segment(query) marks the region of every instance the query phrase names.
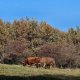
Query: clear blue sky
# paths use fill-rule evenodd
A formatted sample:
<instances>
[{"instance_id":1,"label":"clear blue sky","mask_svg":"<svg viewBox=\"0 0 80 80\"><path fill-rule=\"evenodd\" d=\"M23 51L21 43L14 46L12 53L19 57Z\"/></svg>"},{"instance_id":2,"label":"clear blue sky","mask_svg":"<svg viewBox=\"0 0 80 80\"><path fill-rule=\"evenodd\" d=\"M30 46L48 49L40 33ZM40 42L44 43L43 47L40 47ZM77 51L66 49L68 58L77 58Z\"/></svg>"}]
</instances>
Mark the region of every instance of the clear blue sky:
<instances>
[{"instance_id":1,"label":"clear blue sky","mask_svg":"<svg viewBox=\"0 0 80 80\"><path fill-rule=\"evenodd\" d=\"M27 17L31 18L35 18L39 21L46 21L51 25L63 31L67 31L70 27L74 27L75 28L76 26L80 26L80 0L0 0L0 18L1 18L5 21L13 21L15 19L19 19L27 16Z\"/></svg>"}]
</instances>

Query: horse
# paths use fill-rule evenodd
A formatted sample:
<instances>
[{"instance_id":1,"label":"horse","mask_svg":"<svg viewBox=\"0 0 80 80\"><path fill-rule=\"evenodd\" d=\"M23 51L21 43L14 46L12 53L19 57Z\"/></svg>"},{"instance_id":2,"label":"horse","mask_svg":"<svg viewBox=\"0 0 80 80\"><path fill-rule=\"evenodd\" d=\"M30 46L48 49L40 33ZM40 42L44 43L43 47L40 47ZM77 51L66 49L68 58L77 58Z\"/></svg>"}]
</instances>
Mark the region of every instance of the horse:
<instances>
[{"instance_id":1,"label":"horse","mask_svg":"<svg viewBox=\"0 0 80 80\"><path fill-rule=\"evenodd\" d=\"M40 57L40 62L39 62L42 67L46 68L50 68L50 66L55 67L55 62L54 58L48 57L42 57L41 59Z\"/></svg>"},{"instance_id":2,"label":"horse","mask_svg":"<svg viewBox=\"0 0 80 80\"><path fill-rule=\"evenodd\" d=\"M38 63L40 62L40 57L27 57L24 62L23 65L23 66L30 65L30 66L35 65L38 69L39 65Z\"/></svg>"}]
</instances>

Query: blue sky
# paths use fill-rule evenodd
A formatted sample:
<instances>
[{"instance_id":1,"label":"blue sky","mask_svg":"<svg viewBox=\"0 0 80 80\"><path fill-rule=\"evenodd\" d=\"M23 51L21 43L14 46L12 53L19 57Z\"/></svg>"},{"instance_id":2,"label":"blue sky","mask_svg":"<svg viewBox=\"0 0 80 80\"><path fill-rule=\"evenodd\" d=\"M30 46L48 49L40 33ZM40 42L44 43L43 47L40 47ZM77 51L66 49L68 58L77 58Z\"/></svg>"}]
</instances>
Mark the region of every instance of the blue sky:
<instances>
[{"instance_id":1,"label":"blue sky","mask_svg":"<svg viewBox=\"0 0 80 80\"><path fill-rule=\"evenodd\" d=\"M38 20L39 21L45 21L56 28L57 28L63 31L66 31L71 27L75 28L76 26L80 26L80 0L0 0L0 18L1 18L5 21L13 21L14 19L18 19L28 16L26 17L33 18L34 18Z\"/></svg>"}]
</instances>

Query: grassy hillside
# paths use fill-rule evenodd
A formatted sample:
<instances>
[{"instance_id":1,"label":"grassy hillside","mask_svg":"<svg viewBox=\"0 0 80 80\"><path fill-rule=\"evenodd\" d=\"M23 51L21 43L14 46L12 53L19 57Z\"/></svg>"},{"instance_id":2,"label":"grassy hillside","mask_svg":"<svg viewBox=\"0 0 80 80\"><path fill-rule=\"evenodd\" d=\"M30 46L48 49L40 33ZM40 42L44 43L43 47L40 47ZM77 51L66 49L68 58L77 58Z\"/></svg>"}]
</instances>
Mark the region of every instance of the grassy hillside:
<instances>
[{"instance_id":1,"label":"grassy hillside","mask_svg":"<svg viewBox=\"0 0 80 80\"><path fill-rule=\"evenodd\" d=\"M27 67L23 67L22 65L10 65L0 64L0 80L54 80L52 79L57 80L80 80L80 69L61 69L55 68L47 69L41 68L29 67L25 66Z\"/></svg>"}]
</instances>

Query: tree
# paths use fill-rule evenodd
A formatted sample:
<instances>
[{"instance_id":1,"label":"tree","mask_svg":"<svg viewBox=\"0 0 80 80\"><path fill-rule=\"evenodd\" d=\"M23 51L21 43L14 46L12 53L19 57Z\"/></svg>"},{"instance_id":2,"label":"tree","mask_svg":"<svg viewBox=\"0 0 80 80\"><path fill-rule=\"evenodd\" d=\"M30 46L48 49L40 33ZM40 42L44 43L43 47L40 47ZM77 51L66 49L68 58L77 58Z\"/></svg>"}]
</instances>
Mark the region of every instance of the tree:
<instances>
[{"instance_id":1,"label":"tree","mask_svg":"<svg viewBox=\"0 0 80 80\"><path fill-rule=\"evenodd\" d=\"M40 29L39 27L40 31L42 40L43 39L46 41L48 41L50 37L53 33L53 28L49 25L46 23L42 22L40 25Z\"/></svg>"}]
</instances>

